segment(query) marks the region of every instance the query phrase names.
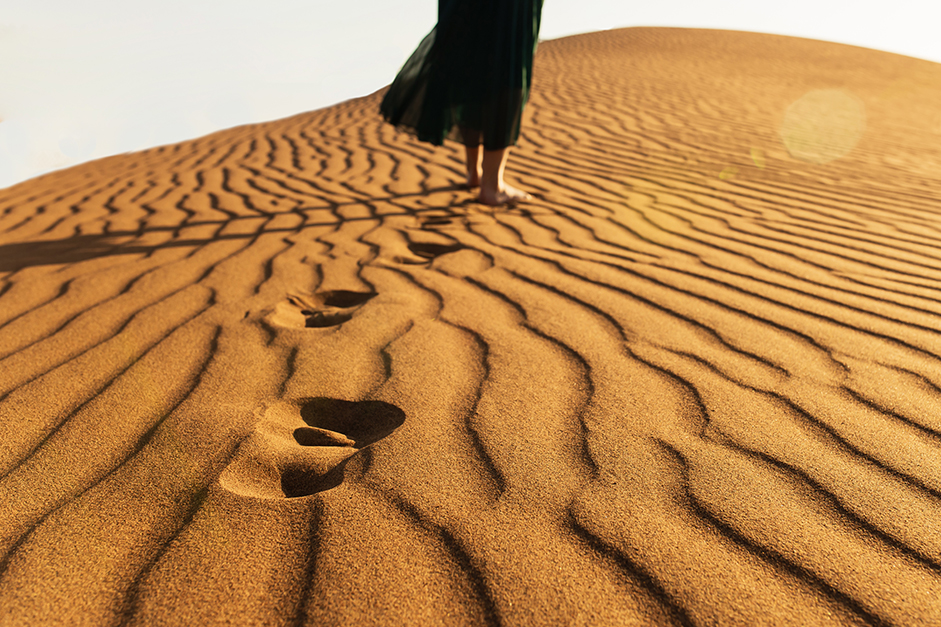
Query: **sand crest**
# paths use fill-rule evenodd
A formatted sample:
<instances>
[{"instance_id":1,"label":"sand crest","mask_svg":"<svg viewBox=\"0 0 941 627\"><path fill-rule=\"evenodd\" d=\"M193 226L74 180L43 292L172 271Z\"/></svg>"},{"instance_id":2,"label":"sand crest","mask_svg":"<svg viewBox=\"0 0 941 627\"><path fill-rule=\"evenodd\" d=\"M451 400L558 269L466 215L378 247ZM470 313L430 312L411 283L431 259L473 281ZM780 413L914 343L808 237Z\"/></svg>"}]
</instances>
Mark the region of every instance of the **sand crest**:
<instances>
[{"instance_id":1,"label":"sand crest","mask_svg":"<svg viewBox=\"0 0 941 627\"><path fill-rule=\"evenodd\" d=\"M512 209L485 208L464 189L460 146L423 146L380 121L377 94L279 121L235 128L189 142L103 159L0 191L0 625L856 625L941 625L941 112L941 65L866 49L801 39L724 31L633 28L543 42L536 57L534 91L507 177L536 197Z\"/></svg>"}]
</instances>

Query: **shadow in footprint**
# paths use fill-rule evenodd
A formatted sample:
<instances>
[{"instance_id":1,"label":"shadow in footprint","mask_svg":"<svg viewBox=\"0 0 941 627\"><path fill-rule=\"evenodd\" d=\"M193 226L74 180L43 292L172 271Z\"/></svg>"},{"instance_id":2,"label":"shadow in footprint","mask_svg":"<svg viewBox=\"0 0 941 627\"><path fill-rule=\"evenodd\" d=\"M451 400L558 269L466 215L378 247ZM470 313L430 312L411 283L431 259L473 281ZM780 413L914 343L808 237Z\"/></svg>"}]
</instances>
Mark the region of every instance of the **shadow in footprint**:
<instances>
[{"instance_id":1,"label":"shadow in footprint","mask_svg":"<svg viewBox=\"0 0 941 627\"><path fill-rule=\"evenodd\" d=\"M291 297L289 300L301 308L301 314L305 316L305 328L320 328L339 325L351 319L354 312L350 311L361 306L376 295L375 293L359 292L344 290L337 290L317 293L309 297Z\"/></svg>"},{"instance_id":2,"label":"shadow in footprint","mask_svg":"<svg viewBox=\"0 0 941 627\"><path fill-rule=\"evenodd\" d=\"M302 309L301 314L305 316L304 326L307 328L321 328L335 326L346 322L352 318L352 313L339 311L334 312L328 311L321 311L306 309Z\"/></svg>"},{"instance_id":3,"label":"shadow in footprint","mask_svg":"<svg viewBox=\"0 0 941 627\"><path fill-rule=\"evenodd\" d=\"M324 306L330 307L347 308L359 306L364 304L377 294L373 292L360 292L344 290L336 290L332 291L327 291L319 293Z\"/></svg>"},{"instance_id":4,"label":"shadow in footprint","mask_svg":"<svg viewBox=\"0 0 941 627\"><path fill-rule=\"evenodd\" d=\"M315 469L311 469L301 465L285 467L282 472L281 481L281 488L286 498L300 498L329 490L342 484L344 468L349 458L340 462L325 473L320 473Z\"/></svg>"},{"instance_id":5,"label":"shadow in footprint","mask_svg":"<svg viewBox=\"0 0 941 627\"><path fill-rule=\"evenodd\" d=\"M453 219L445 217L436 217L432 218L425 219L421 224L421 228L426 229L431 229L438 226L445 226L453 224Z\"/></svg>"},{"instance_id":6,"label":"shadow in footprint","mask_svg":"<svg viewBox=\"0 0 941 627\"><path fill-rule=\"evenodd\" d=\"M412 243L407 246L411 252L417 256L430 260L443 255L461 250L464 246L456 243L447 245L443 244L421 243Z\"/></svg>"},{"instance_id":7,"label":"shadow in footprint","mask_svg":"<svg viewBox=\"0 0 941 627\"><path fill-rule=\"evenodd\" d=\"M312 432L327 433L339 435L356 448L363 448L389 435L405 421L405 413L394 405L380 401L360 401L356 402L322 397L305 399L300 411L302 419L311 427L295 430L295 437L300 443L300 437L310 437Z\"/></svg>"},{"instance_id":8,"label":"shadow in footprint","mask_svg":"<svg viewBox=\"0 0 941 627\"><path fill-rule=\"evenodd\" d=\"M386 437L405 422L405 413L394 405L379 401L353 401L319 397L287 401L274 401L264 404L255 411L260 420L255 429L243 443L235 456L220 476L220 486L233 493L254 498L274 499L304 497L331 489L343 482L345 465L364 448Z\"/></svg>"},{"instance_id":9,"label":"shadow in footprint","mask_svg":"<svg viewBox=\"0 0 941 627\"><path fill-rule=\"evenodd\" d=\"M361 449L387 436L404 423L405 413L394 405L380 401L349 401L324 397L302 399L300 407L301 419L310 426L296 428L293 433L295 441L303 447L336 447L330 455L335 456L339 449L347 449L348 454L341 462L324 474L321 469L292 466L284 470L281 483L282 490L288 498L305 496L334 487L342 480L342 470L348 459Z\"/></svg>"},{"instance_id":10,"label":"shadow in footprint","mask_svg":"<svg viewBox=\"0 0 941 627\"><path fill-rule=\"evenodd\" d=\"M308 294L292 294L284 301L275 306L274 310L266 317L266 321L274 326L287 327L322 328L339 325L350 320L358 309L368 301L377 295L375 292L361 292L346 290L334 290Z\"/></svg>"},{"instance_id":11,"label":"shadow in footprint","mask_svg":"<svg viewBox=\"0 0 941 627\"><path fill-rule=\"evenodd\" d=\"M302 446L354 446L356 442L339 433L321 428L311 427L302 427L295 430L293 434L296 441Z\"/></svg>"}]
</instances>

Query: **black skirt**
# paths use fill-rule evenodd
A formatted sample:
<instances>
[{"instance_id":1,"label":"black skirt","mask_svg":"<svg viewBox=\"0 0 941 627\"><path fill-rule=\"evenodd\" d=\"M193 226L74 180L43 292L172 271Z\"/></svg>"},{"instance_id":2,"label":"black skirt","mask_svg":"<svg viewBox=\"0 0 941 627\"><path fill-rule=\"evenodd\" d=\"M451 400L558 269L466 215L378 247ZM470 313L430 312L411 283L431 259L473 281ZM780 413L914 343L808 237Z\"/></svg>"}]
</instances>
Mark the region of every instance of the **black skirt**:
<instances>
[{"instance_id":1,"label":"black skirt","mask_svg":"<svg viewBox=\"0 0 941 627\"><path fill-rule=\"evenodd\" d=\"M502 149L516 143L520 132L520 122L532 83L532 67L541 18L542 0L439 0L438 23L403 66L382 101L380 111L389 123L435 145L441 145L446 137L471 146L483 145L488 150Z\"/></svg>"}]
</instances>

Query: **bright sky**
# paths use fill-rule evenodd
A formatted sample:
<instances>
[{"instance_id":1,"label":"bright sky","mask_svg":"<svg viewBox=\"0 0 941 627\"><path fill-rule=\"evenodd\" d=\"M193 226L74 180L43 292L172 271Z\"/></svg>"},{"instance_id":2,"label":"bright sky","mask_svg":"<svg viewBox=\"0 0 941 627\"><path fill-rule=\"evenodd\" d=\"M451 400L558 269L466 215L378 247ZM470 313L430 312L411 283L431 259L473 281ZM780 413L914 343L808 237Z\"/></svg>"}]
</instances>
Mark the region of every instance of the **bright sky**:
<instances>
[{"instance_id":1,"label":"bright sky","mask_svg":"<svg viewBox=\"0 0 941 627\"><path fill-rule=\"evenodd\" d=\"M48 171L100 157L184 140L240 124L275 119L326 106L375 91L390 82L405 59L436 22L437 0L81 0L18 0L0 13L0 189ZM941 62L941 42L928 0L790 0L769 3L752 0L659 0L655 3L625 0L545 0L541 39L627 26L667 26L729 29L791 35L863 46Z\"/></svg>"}]
</instances>

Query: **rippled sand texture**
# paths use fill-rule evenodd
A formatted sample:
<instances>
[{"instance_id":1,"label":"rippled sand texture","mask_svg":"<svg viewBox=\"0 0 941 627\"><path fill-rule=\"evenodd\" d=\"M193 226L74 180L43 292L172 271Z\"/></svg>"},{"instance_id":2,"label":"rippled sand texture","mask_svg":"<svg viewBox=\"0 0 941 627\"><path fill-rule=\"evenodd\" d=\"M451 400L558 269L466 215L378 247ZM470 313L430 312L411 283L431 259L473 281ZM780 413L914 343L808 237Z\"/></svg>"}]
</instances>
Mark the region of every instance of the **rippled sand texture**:
<instances>
[{"instance_id":1,"label":"rippled sand texture","mask_svg":"<svg viewBox=\"0 0 941 627\"><path fill-rule=\"evenodd\" d=\"M941 206L941 65L880 52L808 40L720 31L625 29L544 42L537 55L535 90L507 177L539 198L515 209L491 210L463 190L462 151L421 145L379 121L380 93L288 119L225 131L190 142L102 160L0 190L0 624L541 625L941 625Z\"/></svg>"}]
</instances>

